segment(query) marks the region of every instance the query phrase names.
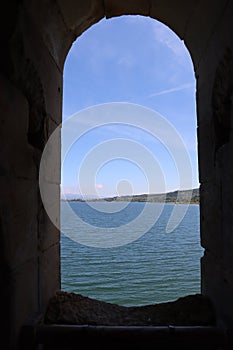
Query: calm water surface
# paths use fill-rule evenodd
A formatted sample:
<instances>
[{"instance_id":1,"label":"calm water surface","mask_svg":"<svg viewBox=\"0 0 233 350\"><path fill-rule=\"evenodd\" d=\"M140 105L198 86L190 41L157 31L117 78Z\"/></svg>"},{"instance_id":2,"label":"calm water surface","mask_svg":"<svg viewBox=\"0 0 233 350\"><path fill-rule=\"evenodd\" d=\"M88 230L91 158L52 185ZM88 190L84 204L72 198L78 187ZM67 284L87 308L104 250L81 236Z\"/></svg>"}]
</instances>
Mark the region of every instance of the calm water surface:
<instances>
[{"instance_id":1,"label":"calm water surface","mask_svg":"<svg viewBox=\"0 0 233 350\"><path fill-rule=\"evenodd\" d=\"M61 260L62 290L73 292L101 300L126 306L141 305L170 301L182 296L200 292L200 259L203 254L203 250L200 245L199 220L199 205L190 205L182 222L172 233L166 233L166 226L174 204L166 204L158 220L152 228L138 240L123 246L115 248L94 248L77 243L62 233L61 238ZM85 221L98 227L114 227L133 219L143 210L144 203L132 203L125 209L118 213L107 213L99 212L90 208L87 203L75 202L70 202L71 208ZM75 234L75 230L80 230L69 217L62 202L61 205L61 231ZM114 208L118 203L104 203ZM152 207L160 204L150 203Z\"/></svg>"}]
</instances>

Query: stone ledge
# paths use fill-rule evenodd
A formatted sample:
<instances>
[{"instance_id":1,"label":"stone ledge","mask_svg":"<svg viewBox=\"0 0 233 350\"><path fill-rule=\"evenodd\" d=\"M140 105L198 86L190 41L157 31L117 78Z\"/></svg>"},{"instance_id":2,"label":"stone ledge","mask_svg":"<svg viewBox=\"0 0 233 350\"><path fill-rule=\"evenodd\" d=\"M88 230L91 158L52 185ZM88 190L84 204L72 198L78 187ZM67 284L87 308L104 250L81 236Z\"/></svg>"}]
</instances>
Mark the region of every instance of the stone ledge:
<instances>
[{"instance_id":1,"label":"stone ledge","mask_svg":"<svg viewBox=\"0 0 233 350\"><path fill-rule=\"evenodd\" d=\"M210 300L204 296L199 294L183 297L171 302L143 306L127 307L109 303L89 298L78 294L59 291L50 301L47 310L44 320L46 324L100 325L113 326L163 326L167 325L186 326L207 326L215 325L215 314Z\"/></svg>"}]
</instances>

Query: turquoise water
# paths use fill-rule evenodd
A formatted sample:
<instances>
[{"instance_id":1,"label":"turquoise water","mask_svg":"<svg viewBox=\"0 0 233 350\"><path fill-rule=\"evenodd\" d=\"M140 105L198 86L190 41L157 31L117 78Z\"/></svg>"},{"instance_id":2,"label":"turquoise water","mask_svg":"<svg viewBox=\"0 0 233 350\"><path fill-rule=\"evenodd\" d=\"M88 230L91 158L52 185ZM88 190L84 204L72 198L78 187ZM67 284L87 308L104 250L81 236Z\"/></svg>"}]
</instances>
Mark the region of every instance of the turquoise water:
<instances>
[{"instance_id":1,"label":"turquoise water","mask_svg":"<svg viewBox=\"0 0 233 350\"><path fill-rule=\"evenodd\" d=\"M61 238L61 262L62 290L77 293L101 300L126 306L143 305L174 300L182 296L200 292L200 259L203 254L203 250L200 245L199 220L199 205L190 205L183 220L172 233L166 233L166 226L174 204L165 204L161 215L152 228L140 238L133 242L119 247L111 248L95 248L83 245L72 240L62 233ZM130 203L127 208L116 213L105 213L94 210L85 203L79 202L70 202L71 209L80 216L84 221L89 223L91 227L116 227L136 218L144 207L144 203ZM82 228L76 226L68 216L63 203L61 203L61 231L74 233ZM105 203L110 208L114 208L118 203ZM149 206L158 206L158 204L150 202Z\"/></svg>"}]
</instances>

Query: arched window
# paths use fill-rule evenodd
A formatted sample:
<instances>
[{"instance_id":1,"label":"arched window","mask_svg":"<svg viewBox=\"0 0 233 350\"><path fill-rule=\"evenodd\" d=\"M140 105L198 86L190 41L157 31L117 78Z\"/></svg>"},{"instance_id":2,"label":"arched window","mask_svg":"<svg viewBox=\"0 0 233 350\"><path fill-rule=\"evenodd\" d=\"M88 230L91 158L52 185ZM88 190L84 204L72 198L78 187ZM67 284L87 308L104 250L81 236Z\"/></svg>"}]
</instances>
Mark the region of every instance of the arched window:
<instances>
[{"instance_id":1,"label":"arched window","mask_svg":"<svg viewBox=\"0 0 233 350\"><path fill-rule=\"evenodd\" d=\"M92 122L71 144L63 160L62 175L61 230L61 256L62 290L78 293L101 300L126 305L140 305L169 301L185 295L200 292L200 259L202 252L199 240L199 206L196 129L195 90L195 80L191 58L182 41L166 26L155 20L137 16L124 16L109 20L104 19L77 39L70 51L65 64L64 79L63 124L69 126L69 120L74 120L79 127ZM121 243L105 244L103 231L117 228L133 238ZM187 172L187 181L184 181L186 163L182 167L176 163L178 153L186 152L189 158L189 166L193 173ZM168 223L174 209L173 218L176 222L175 215L180 215L180 222L174 224L172 230L168 231ZM134 113L129 122L126 115L125 123L117 117L117 113L123 113L121 107L127 113ZM100 234L102 239L99 245L90 240L93 232ZM73 221L71 213L66 211L67 205L79 218L77 222ZM141 221L136 220L148 205L147 216L143 216ZM63 138L69 139L67 132L69 127L64 126ZM156 128L150 123L151 113L154 114ZM89 235L89 241L76 238L82 236ZM138 229L140 232L138 236L134 234ZM195 188L191 196L190 191L184 192ZM146 226L140 231L140 226ZM156 129L160 124L161 130Z\"/></svg>"},{"instance_id":2,"label":"arched window","mask_svg":"<svg viewBox=\"0 0 233 350\"><path fill-rule=\"evenodd\" d=\"M199 241L199 222L198 189L193 193L193 197L181 199L174 191L198 188L197 169L195 94L195 80L190 56L182 41L166 26L154 20L138 16L132 16L102 21L85 32L74 44L66 60L64 78L64 98L63 123L67 123L68 117L77 113L76 122L84 123L89 107L96 119L87 131L77 135L77 140L72 146L64 159L62 177L62 199L68 199L70 208L88 225L84 227L69 217L63 202L61 206L61 229L66 235L62 235L61 246L62 289L82 294L102 300L126 305L145 304L171 300L184 295L200 292L200 259L202 252ZM179 168L169 147L152 128L150 134L145 120L145 128L129 122L119 123L116 115L116 124L112 123L113 119L109 116L109 124L102 121L96 105L112 103L114 108L118 109L116 102L122 102L126 104L138 104L160 113L164 119L164 133L172 131L165 126L171 123L184 143L184 147L189 155L194 177L189 180L190 187L179 178ZM140 215L146 201L161 201L152 194L170 193L161 200L167 202L158 217L155 210L154 225L127 244L120 243L106 248L104 241L97 247L91 240L91 230L101 233L104 229L124 226L132 230L135 218ZM166 233L166 227L175 202L180 200L186 202L178 205L185 207L192 201L184 218L171 234ZM148 164L140 162L134 156L134 152L139 152L138 157L143 157L140 147L150 153L159 166L161 175L151 163L152 174L148 175ZM84 237L90 230L90 241L79 242L74 233L81 230ZM139 107L134 107L136 115L141 112ZM161 206L159 203L150 203L151 207ZM63 137L68 138L66 128ZM125 151L127 147L132 147L132 151ZM109 114L114 113L109 106ZM179 146L174 143L174 148Z\"/></svg>"}]
</instances>

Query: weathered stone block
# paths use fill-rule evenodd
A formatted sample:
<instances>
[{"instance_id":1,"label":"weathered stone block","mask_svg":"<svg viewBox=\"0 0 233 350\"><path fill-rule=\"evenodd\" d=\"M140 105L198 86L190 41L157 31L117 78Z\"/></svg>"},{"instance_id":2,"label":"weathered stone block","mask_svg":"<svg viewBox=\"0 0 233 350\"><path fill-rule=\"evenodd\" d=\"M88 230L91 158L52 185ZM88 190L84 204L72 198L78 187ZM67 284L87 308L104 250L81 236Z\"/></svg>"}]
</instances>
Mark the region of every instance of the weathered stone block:
<instances>
[{"instance_id":1,"label":"weathered stone block","mask_svg":"<svg viewBox=\"0 0 233 350\"><path fill-rule=\"evenodd\" d=\"M30 110L34 105L41 110L40 116L37 118L42 118L42 113L50 115L53 120L59 125L61 123L62 103L62 86L63 82L62 73L62 68L59 67L49 51L42 38L39 34L35 25L31 23L29 18L26 15L21 22L20 35L22 35L22 44L23 48L21 53L20 62L16 56L15 68L17 71L21 71L21 74L26 74L25 72L27 69L27 82L22 82L25 84L30 84L30 92L27 86L27 94L31 96L28 97ZM29 71L28 67L31 67Z\"/></svg>"},{"instance_id":2,"label":"weathered stone block","mask_svg":"<svg viewBox=\"0 0 233 350\"><path fill-rule=\"evenodd\" d=\"M59 126L55 127L56 125L48 116L47 121L47 127L51 134L44 148L40 163L40 182L48 182L58 184L60 184L61 180L61 127ZM55 128L54 132L50 132Z\"/></svg>"},{"instance_id":3,"label":"weathered stone block","mask_svg":"<svg viewBox=\"0 0 233 350\"><path fill-rule=\"evenodd\" d=\"M202 259L202 265L201 269L202 273L202 293L210 298L214 306L217 320L217 324L222 327L233 327L232 313L233 315L233 302L232 295L233 291L232 287L226 278L226 272L227 268L223 265L221 261L216 259L210 252L206 252L204 257Z\"/></svg>"},{"instance_id":4,"label":"weathered stone block","mask_svg":"<svg viewBox=\"0 0 233 350\"><path fill-rule=\"evenodd\" d=\"M172 29L182 40L184 37L185 31L187 23L196 6L196 1L194 0L189 1L181 0L176 1L168 0L163 1L151 1L150 10L150 16L162 22Z\"/></svg>"},{"instance_id":5,"label":"weathered stone block","mask_svg":"<svg viewBox=\"0 0 233 350\"><path fill-rule=\"evenodd\" d=\"M15 349L16 343L19 338L21 330L22 325L24 325L32 319L40 312L39 297L38 274L38 263L36 258L26 262L25 264L18 266L17 270L12 273L9 277L10 283L10 309L12 313L10 315L12 323L11 324L11 341L12 339L11 349Z\"/></svg>"},{"instance_id":6,"label":"weathered stone block","mask_svg":"<svg viewBox=\"0 0 233 350\"><path fill-rule=\"evenodd\" d=\"M225 151L225 155L222 160L222 168L220 169L221 173L221 191L222 189L221 198L221 207L222 211L221 215L222 223L223 247L224 259L224 263L228 268L233 270L233 188L232 184L233 172L233 168L232 163L228 160L233 158L232 151L232 147L228 147L229 152Z\"/></svg>"},{"instance_id":7,"label":"weathered stone block","mask_svg":"<svg viewBox=\"0 0 233 350\"><path fill-rule=\"evenodd\" d=\"M57 2L63 17L64 21L69 29L69 30L73 31L78 35L79 35L92 24L96 23L99 20L104 17L104 2L101 0L89 0L85 1L79 0L69 0L64 2L63 0L58 0Z\"/></svg>"},{"instance_id":8,"label":"weathered stone block","mask_svg":"<svg viewBox=\"0 0 233 350\"><path fill-rule=\"evenodd\" d=\"M122 0L106 0L104 1L105 7L105 14L107 18L130 14L131 15L141 15L148 16L150 11L150 1L146 0L130 0L126 1Z\"/></svg>"},{"instance_id":9,"label":"weathered stone block","mask_svg":"<svg viewBox=\"0 0 233 350\"><path fill-rule=\"evenodd\" d=\"M46 120L46 126L47 134L48 138L54 133L57 128L61 128L62 126L62 124L60 123L58 124L56 120L54 120L52 116L48 114ZM60 143L60 140L59 141Z\"/></svg>"},{"instance_id":10,"label":"weathered stone block","mask_svg":"<svg viewBox=\"0 0 233 350\"><path fill-rule=\"evenodd\" d=\"M227 49L233 46L233 36L232 38L233 24L232 19L233 5L231 2L227 2L223 1L222 3L216 3L217 7L224 5L224 9L220 10L218 17L217 23L214 27L205 49L199 61L195 63L196 68L196 72L198 76L200 81L199 88L204 84L204 85L208 82L213 87L216 72L225 54ZM209 19L209 12L206 17ZM202 4L204 5L204 2L199 3ZM193 37L193 42L195 41ZM212 4L209 5L212 7ZM203 32L200 35L202 36ZM192 34L195 36L195 33ZM224 84L224 81L221 82ZM190 43L192 42L190 39Z\"/></svg>"},{"instance_id":11,"label":"weathered stone block","mask_svg":"<svg viewBox=\"0 0 233 350\"><path fill-rule=\"evenodd\" d=\"M56 291L60 290L60 244L55 244L49 248L45 251L41 252L39 258L40 273L39 277L40 283L39 290L40 288L40 302L45 312L45 309L51 296L55 295Z\"/></svg>"},{"instance_id":12,"label":"weathered stone block","mask_svg":"<svg viewBox=\"0 0 233 350\"><path fill-rule=\"evenodd\" d=\"M44 181L42 182L41 180L40 185L40 191L41 197L45 210L48 212L49 216L53 216L55 218L57 223L58 221L57 217L59 217L60 209L60 185Z\"/></svg>"},{"instance_id":13,"label":"weathered stone block","mask_svg":"<svg viewBox=\"0 0 233 350\"><path fill-rule=\"evenodd\" d=\"M7 179L3 180L0 176L1 198L0 214L1 230L1 253L4 257L4 259L10 269L14 269L18 266L35 257L37 253L37 237L38 233L37 220L37 214L38 186L35 181L20 179Z\"/></svg>"},{"instance_id":14,"label":"weathered stone block","mask_svg":"<svg viewBox=\"0 0 233 350\"><path fill-rule=\"evenodd\" d=\"M197 2L186 24L186 28L184 36L185 42L187 46L192 54L193 60L195 63L196 68L197 66L203 56L211 38L216 29L216 27L224 12L227 0L219 2L215 2L208 0L204 1ZM197 36L200 40L194 40Z\"/></svg>"},{"instance_id":15,"label":"weathered stone block","mask_svg":"<svg viewBox=\"0 0 233 350\"><path fill-rule=\"evenodd\" d=\"M2 75L0 78L0 125L1 123L0 132L0 139L4 146L1 147L0 158L0 176L7 175L13 177L29 179L36 179L36 169L33 158L34 155L32 147L28 143L27 135L28 131L28 105L27 101L21 92L11 84Z\"/></svg>"},{"instance_id":16,"label":"weathered stone block","mask_svg":"<svg viewBox=\"0 0 233 350\"><path fill-rule=\"evenodd\" d=\"M214 134L214 130L213 123L211 122L205 122L207 123L202 123L198 126L197 130L198 136L198 145L199 167L199 181L200 183L209 182L215 182L215 157Z\"/></svg>"},{"instance_id":17,"label":"weathered stone block","mask_svg":"<svg viewBox=\"0 0 233 350\"><path fill-rule=\"evenodd\" d=\"M203 71L202 71L202 75L197 74L196 100L197 110L197 124L198 126L203 123L211 123L212 121L213 116L212 97L214 80L214 76L212 75L208 76L206 80L206 78Z\"/></svg>"},{"instance_id":18,"label":"weathered stone block","mask_svg":"<svg viewBox=\"0 0 233 350\"><path fill-rule=\"evenodd\" d=\"M51 3L49 0L37 1L25 0L24 5L27 9L27 13L30 17L33 23L36 25L38 32L41 36L44 43L48 49L51 55L59 68L62 69L65 58L71 44L74 38L74 34L68 29L63 19L59 8L55 2Z\"/></svg>"},{"instance_id":19,"label":"weathered stone block","mask_svg":"<svg viewBox=\"0 0 233 350\"><path fill-rule=\"evenodd\" d=\"M222 257L223 253L223 234L222 230L221 209L221 198L220 187L215 184L211 183L203 183L200 187L200 221L201 241L201 245L206 249L216 256Z\"/></svg>"},{"instance_id":20,"label":"weathered stone block","mask_svg":"<svg viewBox=\"0 0 233 350\"><path fill-rule=\"evenodd\" d=\"M51 221L43 207L41 207L41 210L39 214L39 237L38 246L40 251L42 252L46 250L55 244L60 244L60 232L59 228L54 225ZM60 222L59 221L57 226L61 227L60 226ZM60 217L56 218L60 221Z\"/></svg>"}]
</instances>

